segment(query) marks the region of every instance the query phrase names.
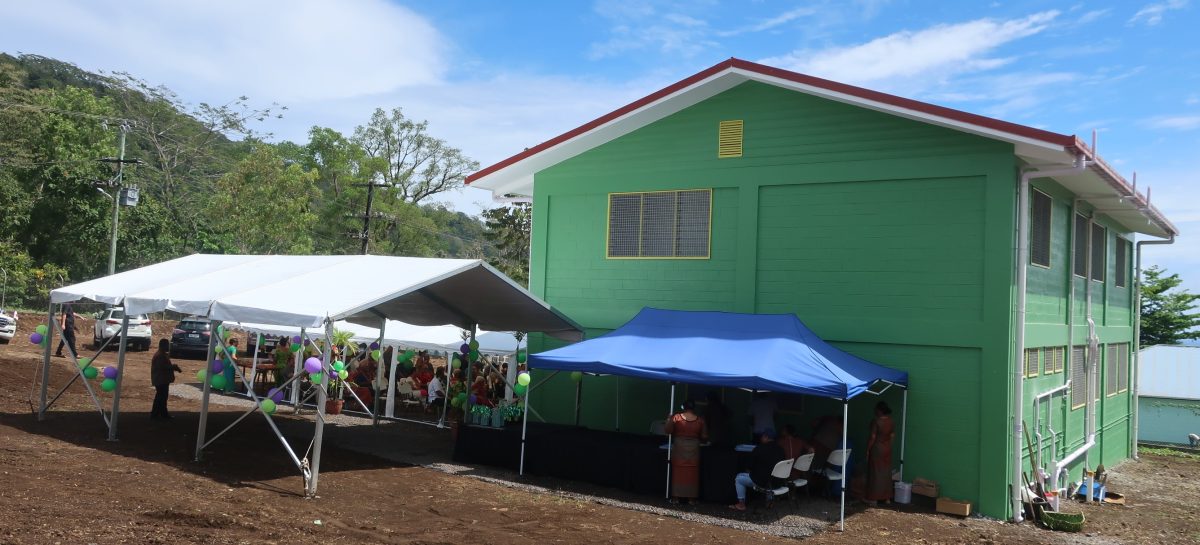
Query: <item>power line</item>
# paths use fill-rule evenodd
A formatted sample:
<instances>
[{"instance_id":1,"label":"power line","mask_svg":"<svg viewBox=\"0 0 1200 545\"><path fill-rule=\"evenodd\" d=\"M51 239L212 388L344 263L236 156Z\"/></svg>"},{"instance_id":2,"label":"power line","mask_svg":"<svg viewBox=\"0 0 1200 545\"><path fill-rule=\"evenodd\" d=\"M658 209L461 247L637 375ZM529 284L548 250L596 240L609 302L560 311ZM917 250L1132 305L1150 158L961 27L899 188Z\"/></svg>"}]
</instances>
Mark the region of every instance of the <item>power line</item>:
<instances>
[{"instance_id":1,"label":"power line","mask_svg":"<svg viewBox=\"0 0 1200 545\"><path fill-rule=\"evenodd\" d=\"M98 119L105 121L110 121L136 124L135 120L123 118L115 116L108 116L77 111L60 109L41 105L14 102L0 101L0 106L7 106L15 108L30 110L47 112Z\"/></svg>"}]
</instances>

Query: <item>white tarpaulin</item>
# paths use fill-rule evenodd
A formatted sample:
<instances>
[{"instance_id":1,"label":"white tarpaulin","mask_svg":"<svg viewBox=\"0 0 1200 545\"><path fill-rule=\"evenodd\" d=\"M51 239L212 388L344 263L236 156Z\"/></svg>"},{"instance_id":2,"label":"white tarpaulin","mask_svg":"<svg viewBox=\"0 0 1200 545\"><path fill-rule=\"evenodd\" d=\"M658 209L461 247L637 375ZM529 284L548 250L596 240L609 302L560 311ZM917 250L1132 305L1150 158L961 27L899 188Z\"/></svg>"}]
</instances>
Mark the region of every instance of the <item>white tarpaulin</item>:
<instances>
[{"instance_id":1,"label":"white tarpaulin","mask_svg":"<svg viewBox=\"0 0 1200 545\"><path fill-rule=\"evenodd\" d=\"M317 328L328 318L377 327L386 318L421 326L452 325L466 329L473 325L492 331L514 330L543 332L565 340L580 340L580 328L481 260L420 258L363 255L347 256L282 256L197 254L53 290L50 297L54 304L86 299L112 304L123 304L131 314L170 310L223 321Z\"/></svg>"},{"instance_id":2,"label":"white tarpaulin","mask_svg":"<svg viewBox=\"0 0 1200 545\"><path fill-rule=\"evenodd\" d=\"M393 320L388 320L385 329L384 346L395 346L435 351L457 351L463 342L464 330L454 326L416 326ZM517 348L517 342L511 332L478 331L476 338L481 353L500 356L512 356ZM224 325L229 329L255 334L292 337L300 334L300 328L296 327L249 323L238 323L228 322ZM360 343L370 343L379 340L379 330L374 328L342 321L334 324L334 329L353 332L353 341ZM323 338L324 332L323 327L305 329L305 334L311 339ZM525 347L524 339L519 346Z\"/></svg>"}]
</instances>

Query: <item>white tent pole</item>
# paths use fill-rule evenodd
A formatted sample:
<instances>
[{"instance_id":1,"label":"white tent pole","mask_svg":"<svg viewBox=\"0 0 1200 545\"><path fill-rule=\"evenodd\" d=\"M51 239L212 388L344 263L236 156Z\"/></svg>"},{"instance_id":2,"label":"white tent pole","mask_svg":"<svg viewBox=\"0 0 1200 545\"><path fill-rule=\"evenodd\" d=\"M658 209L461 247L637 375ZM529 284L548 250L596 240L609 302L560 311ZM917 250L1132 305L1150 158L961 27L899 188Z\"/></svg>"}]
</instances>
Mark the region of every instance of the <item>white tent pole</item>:
<instances>
[{"instance_id":1,"label":"white tent pole","mask_svg":"<svg viewBox=\"0 0 1200 545\"><path fill-rule=\"evenodd\" d=\"M299 336L301 340L300 348L294 355L294 364L293 377L301 374L303 357L305 350L305 346L304 341L307 341L306 328L301 327ZM299 399L300 381L295 381L291 387L291 401L294 411L298 411L300 404Z\"/></svg>"},{"instance_id":2,"label":"white tent pole","mask_svg":"<svg viewBox=\"0 0 1200 545\"><path fill-rule=\"evenodd\" d=\"M263 338L262 333L256 333L256 340L254 352L252 356L252 363L250 371L250 384L243 384L247 389L247 395L250 397L255 397L249 393L254 387L256 381L257 375L258 356L260 351Z\"/></svg>"},{"instance_id":3,"label":"white tent pole","mask_svg":"<svg viewBox=\"0 0 1200 545\"><path fill-rule=\"evenodd\" d=\"M371 389L373 401L372 411L372 422L376 427L379 423L379 395L380 391L379 386L382 379L383 367L384 344L386 324L386 320L382 320L382 324L379 330L379 337L377 343L380 356L376 362L376 375L373 380ZM372 355L368 353L368 359Z\"/></svg>"},{"instance_id":4,"label":"white tent pole","mask_svg":"<svg viewBox=\"0 0 1200 545\"><path fill-rule=\"evenodd\" d=\"M443 410L438 425L439 428L444 427L446 420L446 416L449 404L448 389L451 367L451 352L446 352L445 361L446 359L446 370L447 368L445 383L441 385L443 390Z\"/></svg>"},{"instance_id":5,"label":"white tent pole","mask_svg":"<svg viewBox=\"0 0 1200 545\"><path fill-rule=\"evenodd\" d=\"M315 496L319 477L320 461L323 439L323 432L325 417L325 408L327 397L325 386L329 381L328 374L331 370L332 352L332 335L333 325L332 320L326 317L325 328L325 345L323 349L323 371L321 381L318 385L317 415L312 450L310 469L310 476L306 492L307 498Z\"/></svg>"},{"instance_id":6,"label":"white tent pole","mask_svg":"<svg viewBox=\"0 0 1200 545\"><path fill-rule=\"evenodd\" d=\"M843 456L841 471L841 498L839 531L844 531L845 509L846 487L846 480L849 464L849 456ZM843 439L841 447L843 450L847 448L848 424L848 398L843 402Z\"/></svg>"},{"instance_id":7,"label":"white tent pole","mask_svg":"<svg viewBox=\"0 0 1200 545\"><path fill-rule=\"evenodd\" d=\"M199 422L195 455L195 460L200 462L203 446L205 443L206 429L209 401L211 389L209 377L212 373L212 362L214 358L215 346L219 336L217 330L220 322L215 320L210 320L210 339L205 364L205 380L202 381L202 400L201 411L199 417Z\"/></svg>"},{"instance_id":8,"label":"white tent pole","mask_svg":"<svg viewBox=\"0 0 1200 545\"><path fill-rule=\"evenodd\" d=\"M519 475L524 475L525 456L528 418L530 405L530 390L526 390L526 394L524 397L524 408L522 422L521 445L519 471Z\"/></svg>"},{"instance_id":9,"label":"white tent pole","mask_svg":"<svg viewBox=\"0 0 1200 545\"><path fill-rule=\"evenodd\" d=\"M520 352L520 342L518 342L517 347L513 354L513 359L508 367L505 379L507 384L505 388L505 399L510 401L514 399L514 391L513 386L517 379L517 374L518 356Z\"/></svg>"},{"instance_id":10,"label":"white tent pole","mask_svg":"<svg viewBox=\"0 0 1200 545\"><path fill-rule=\"evenodd\" d=\"M48 326L43 351L43 357L41 373L41 381L39 399L39 408L37 420L42 422L45 418L48 383L50 375L50 354L54 328L54 303L50 302L48 306L47 321Z\"/></svg>"},{"instance_id":11,"label":"white tent pole","mask_svg":"<svg viewBox=\"0 0 1200 545\"><path fill-rule=\"evenodd\" d=\"M902 422L899 471L900 479L903 483L906 431L906 423L907 405L908 389L906 385L902 395Z\"/></svg>"},{"instance_id":12,"label":"white tent pole","mask_svg":"<svg viewBox=\"0 0 1200 545\"><path fill-rule=\"evenodd\" d=\"M464 363L465 370L464 375L464 390L467 394L466 401L463 406L464 416L469 415L471 406L470 398L471 394L471 374L474 364L468 356L468 361ZM476 340L476 333L478 326L474 322L471 326L469 340L468 339L469 347L474 344Z\"/></svg>"},{"instance_id":13,"label":"white tent pole","mask_svg":"<svg viewBox=\"0 0 1200 545\"><path fill-rule=\"evenodd\" d=\"M666 458L667 470L666 488L665 497L670 498L671 466L671 462L673 443L673 436L668 433L667 454ZM676 384L675 382L671 382L670 398L668 410L668 420L673 414Z\"/></svg>"},{"instance_id":14,"label":"white tent pole","mask_svg":"<svg viewBox=\"0 0 1200 545\"><path fill-rule=\"evenodd\" d=\"M119 415L119 409L122 381L123 383L123 371L128 341L128 331L129 319L128 308L123 313L121 329L121 335L118 352L118 361L116 383L113 398L113 404L109 422L108 441L117 441L117 427Z\"/></svg>"},{"instance_id":15,"label":"white tent pole","mask_svg":"<svg viewBox=\"0 0 1200 545\"><path fill-rule=\"evenodd\" d=\"M580 379L577 383L576 381L575 394L575 399L574 422L575 426L579 426L580 420L580 403L581 395L582 379L582 375Z\"/></svg>"},{"instance_id":16,"label":"white tent pole","mask_svg":"<svg viewBox=\"0 0 1200 545\"><path fill-rule=\"evenodd\" d=\"M398 353L401 347L395 346L393 356L389 365L389 382L385 407L385 416L388 418L394 418L395 398L395 394L398 366L399 362Z\"/></svg>"}]
</instances>

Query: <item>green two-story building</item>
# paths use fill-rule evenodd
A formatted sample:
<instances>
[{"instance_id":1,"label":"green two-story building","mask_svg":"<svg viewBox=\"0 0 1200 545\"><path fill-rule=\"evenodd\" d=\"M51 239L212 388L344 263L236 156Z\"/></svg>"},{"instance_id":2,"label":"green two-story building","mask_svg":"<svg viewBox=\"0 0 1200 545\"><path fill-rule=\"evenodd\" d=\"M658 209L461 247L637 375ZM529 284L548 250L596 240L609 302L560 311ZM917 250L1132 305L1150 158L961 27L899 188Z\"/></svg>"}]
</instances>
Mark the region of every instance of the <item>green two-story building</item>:
<instances>
[{"instance_id":1,"label":"green two-story building","mask_svg":"<svg viewBox=\"0 0 1200 545\"><path fill-rule=\"evenodd\" d=\"M1134 233L1173 238L1177 228L1079 139L743 61L731 59L471 175L469 184L503 195L529 196L534 204L529 289L597 335L618 327L643 307L795 314L822 337L854 355L909 372L905 475L936 480L945 496L971 500L981 514L1001 518L1013 514L1012 487L1030 467L1024 434L1039 445L1041 466L1051 473L1062 464L1066 478L1078 479L1083 465L1112 464L1131 456L1130 354L1135 340ZM580 401L579 422L590 427L642 432L668 410L667 384L609 377L587 377ZM574 421L575 388L559 376L532 401L546 420ZM803 427L827 409L819 399L792 406L791 417ZM871 398L849 424L863 446ZM533 338L530 350L552 347L552 339ZM899 393L884 394L897 407Z\"/></svg>"}]
</instances>

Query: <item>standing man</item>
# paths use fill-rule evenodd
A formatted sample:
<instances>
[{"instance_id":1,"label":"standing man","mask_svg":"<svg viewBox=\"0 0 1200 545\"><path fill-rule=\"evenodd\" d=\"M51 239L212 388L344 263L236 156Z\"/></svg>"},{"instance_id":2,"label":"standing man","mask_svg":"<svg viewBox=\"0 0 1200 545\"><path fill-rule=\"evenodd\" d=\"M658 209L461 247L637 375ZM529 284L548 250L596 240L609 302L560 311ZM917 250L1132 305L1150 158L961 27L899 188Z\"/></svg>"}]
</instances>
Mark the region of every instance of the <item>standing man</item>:
<instances>
[{"instance_id":1,"label":"standing man","mask_svg":"<svg viewBox=\"0 0 1200 545\"><path fill-rule=\"evenodd\" d=\"M62 308L59 319L59 325L62 332L62 337L56 351L56 357L63 357L62 351L65 343L68 347L73 357L77 356L77 351L75 347L75 332L77 326L75 320L78 315L73 310L71 303L65 303Z\"/></svg>"},{"instance_id":2,"label":"standing man","mask_svg":"<svg viewBox=\"0 0 1200 545\"><path fill-rule=\"evenodd\" d=\"M169 357L170 347L168 339L164 338L159 341L158 351L153 355L151 366L151 380L156 392L153 402L150 418L155 419L161 418L167 420L173 419L167 409L169 385L175 381L175 372L182 372L181 368L171 362Z\"/></svg>"}]
</instances>

